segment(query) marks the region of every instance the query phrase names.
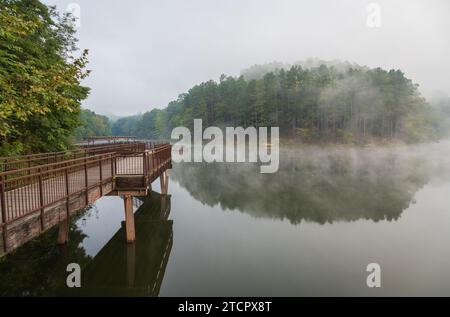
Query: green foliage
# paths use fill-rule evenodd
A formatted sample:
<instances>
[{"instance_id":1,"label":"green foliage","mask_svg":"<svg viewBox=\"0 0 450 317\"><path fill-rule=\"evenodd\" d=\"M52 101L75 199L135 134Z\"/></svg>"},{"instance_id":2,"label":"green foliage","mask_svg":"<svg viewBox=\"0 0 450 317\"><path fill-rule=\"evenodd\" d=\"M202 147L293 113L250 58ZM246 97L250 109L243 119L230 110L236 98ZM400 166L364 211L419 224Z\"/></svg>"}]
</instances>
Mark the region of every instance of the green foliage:
<instances>
[{"instance_id":1,"label":"green foliage","mask_svg":"<svg viewBox=\"0 0 450 317\"><path fill-rule=\"evenodd\" d=\"M138 123L142 121L142 115L141 114L137 115L119 119L115 122L112 127L112 131L113 135L129 136L134 135L132 136L137 136L139 131L138 130Z\"/></svg>"},{"instance_id":2,"label":"green foliage","mask_svg":"<svg viewBox=\"0 0 450 317\"><path fill-rule=\"evenodd\" d=\"M80 102L88 96L88 88L81 86L80 82L90 73L84 70L87 63L87 51L83 52L80 57L74 57L76 40L74 36L75 31L70 16L57 14L55 10L46 6L37 0L3 0L0 5L0 155L29 152L60 150L66 148L70 137L79 122Z\"/></svg>"},{"instance_id":3,"label":"green foliage","mask_svg":"<svg viewBox=\"0 0 450 317\"><path fill-rule=\"evenodd\" d=\"M112 133L111 128L111 124L109 120L106 116L99 115L87 109L82 109L80 113L80 119L81 125L75 130L74 134L75 140L81 140L87 137L96 136L110 136Z\"/></svg>"},{"instance_id":4,"label":"green foliage","mask_svg":"<svg viewBox=\"0 0 450 317\"><path fill-rule=\"evenodd\" d=\"M443 134L438 130L437 118L433 110L421 96L416 85L399 70L386 71L379 68L371 69L348 63L321 63L310 61L306 69L296 64L287 70L278 67L282 64L268 64L261 67L254 66L239 78L227 77L222 75L219 82L209 81L193 87L163 110L153 110L142 115L121 119L113 127L113 134L134 134L148 138L169 137L171 129L176 126L184 126L192 128L193 120L198 118L203 120L204 125L225 126L279 126L282 137L297 138L304 142L315 142L319 141L349 143L364 143L374 139L385 140L401 139L407 142L419 142L437 138ZM264 73L265 68L273 71Z\"/></svg>"}]
</instances>

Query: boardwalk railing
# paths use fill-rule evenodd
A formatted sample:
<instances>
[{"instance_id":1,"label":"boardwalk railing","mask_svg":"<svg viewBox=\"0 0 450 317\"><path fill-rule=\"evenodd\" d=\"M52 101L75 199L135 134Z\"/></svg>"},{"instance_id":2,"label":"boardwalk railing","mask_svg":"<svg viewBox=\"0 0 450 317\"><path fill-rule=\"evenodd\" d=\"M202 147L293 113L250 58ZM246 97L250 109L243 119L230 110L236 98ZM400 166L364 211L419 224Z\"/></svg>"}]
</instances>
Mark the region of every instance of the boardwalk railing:
<instances>
[{"instance_id":1,"label":"boardwalk railing","mask_svg":"<svg viewBox=\"0 0 450 317\"><path fill-rule=\"evenodd\" d=\"M111 191L113 188L115 176L129 174L143 175L147 183L156 179L164 169L170 168L171 160L171 148L169 144L154 146L151 150L146 149L146 144L128 144L128 147L115 148L115 152L92 155L86 155L76 158L48 164L43 164L0 173L0 199L1 215L0 228L2 228L5 251L7 251L7 225L20 219L40 211L41 229L45 230L44 217L44 209L62 201L66 201L68 213L70 198L81 193L86 193L86 206L89 202L88 195L89 190L98 187L100 191L100 197L107 194L103 192L104 184L111 183ZM30 156L29 161L35 163L52 157L48 154L36 159ZM63 155L59 153L55 156L61 159L67 157L67 153ZM100 150L105 151L106 147Z\"/></svg>"},{"instance_id":2,"label":"boardwalk railing","mask_svg":"<svg viewBox=\"0 0 450 317\"><path fill-rule=\"evenodd\" d=\"M148 150L143 152L127 153L120 153L117 157L115 175L144 175L151 182L159 176L158 171L167 169L171 159L171 146L167 144L160 144L154 146L152 150Z\"/></svg>"},{"instance_id":3,"label":"boardwalk railing","mask_svg":"<svg viewBox=\"0 0 450 317\"><path fill-rule=\"evenodd\" d=\"M145 152L143 160L143 169L144 173L143 173L146 178L146 182L152 182L159 176L158 172L161 170L165 170L168 169L171 162L171 151L172 147L167 144L163 145L159 145L154 148L151 152Z\"/></svg>"},{"instance_id":4,"label":"boardwalk railing","mask_svg":"<svg viewBox=\"0 0 450 317\"><path fill-rule=\"evenodd\" d=\"M116 153L98 155L28 168L20 171L25 174L23 175L11 178L10 175L14 175L17 171L12 171L0 173L0 193L2 217L2 225L10 223L39 210L43 213L43 209L62 200L68 199L71 196L88 190L91 188L112 180Z\"/></svg>"},{"instance_id":5,"label":"boardwalk railing","mask_svg":"<svg viewBox=\"0 0 450 317\"><path fill-rule=\"evenodd\" d=\"M121 152L142 152L147 149L151 149L152 144L148 144L144 142L140 142L138 143L109 144L98 145L82 146L78 149L71 151L46 153L11 157L0 157L0 172L4 172L13 170L17 170L29 168L35 166L54 163L85 157L89 155L93 155L120 151Z\"/></svg>"}]
</instances>

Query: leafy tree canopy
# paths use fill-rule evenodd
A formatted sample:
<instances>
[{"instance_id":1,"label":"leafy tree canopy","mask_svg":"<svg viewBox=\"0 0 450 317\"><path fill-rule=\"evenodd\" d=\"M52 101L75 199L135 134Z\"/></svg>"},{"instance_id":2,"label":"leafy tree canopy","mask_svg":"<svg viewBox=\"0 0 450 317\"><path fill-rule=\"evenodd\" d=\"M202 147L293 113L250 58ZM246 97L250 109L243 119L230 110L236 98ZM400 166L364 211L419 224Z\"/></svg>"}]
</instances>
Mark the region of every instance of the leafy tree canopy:
<instances>
[{"instance_id":1,"label":"leafy tree canopy","mask_svg":"<svg viewBox=\"0 0 450 317\"><path fill-rule=\"evenodd\" d=\"M87 51L76 57L76 45L75 32L71 15L59 15L53 7L48 7L37 0L2 0L0 6L0 155L19 153L60 150L69 146L69 139L79 122L80 102L87 97L89 89L79 84L89 73L85 68L87 61Z\"/></svg>"},{"instance_id":2,"label":"leafy tree canopy","mask_svg":"<svg viewBox=\"0 0 450 317\"><path fill-rule=\"evenodd\" d=\"M81 125L75 130L74 135L75 139L79 141L87 137L96 136L110 136L112 132L111 131L111 124L108 118L105 116L97 114L94 112L87 109L82 109L80 113L80 117Z\"/></svg>"}]
</instances>

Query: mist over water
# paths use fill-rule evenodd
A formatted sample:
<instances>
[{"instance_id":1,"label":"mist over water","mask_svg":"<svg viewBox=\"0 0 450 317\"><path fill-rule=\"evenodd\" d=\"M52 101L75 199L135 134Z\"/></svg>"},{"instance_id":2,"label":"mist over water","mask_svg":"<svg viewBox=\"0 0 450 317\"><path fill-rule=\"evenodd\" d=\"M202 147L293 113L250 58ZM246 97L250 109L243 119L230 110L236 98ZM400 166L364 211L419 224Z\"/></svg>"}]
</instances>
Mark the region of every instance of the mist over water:
<instances>
[{"instance_id":1,"label":"mist over water","mask_svg":"<svg viewBox=\"0 0 450 317\"><path fill-rule=\"evenodd\" d=\"M449 141L443 141L438 143L407 146L361 148L328 146L322 147L281 148L279 173L262 175L257 172L256 166L249 164L182 164L174 166L172 177L188 193L181 196L195 198L195 204L184 201L175 217L180 216L175 234L174 250L190 247L195 242L195 252L184 251L182 258L174 254L167 271L176 270L178 280L168 277L162 291L165 295L251 295L286 296L361 295L373 296L400 295L450 295L449 265L450 215L448 211L448 193L450 186ZM371 262L380 263L382 270L382 288L370 290L366 284L366 266ZM189 273L195 264L197 275ZM183 260L183 267L176 263ZM191 232L194 225L198 230Z\"/></svg>"},{"instance_id":2,"label":"mist over water","mask_svg":"<svg viewBox=\"0 0 450 317\"><path fill-rule=\"evenodd\" d=\"M57 230L52 230L19 249L0 263L0 294L27 296L33 295L208 296L324 296L450 295L450 247L450 214L448 210L450 186L450 141L409 146L360 147L346 146L281 146L279 172L272 174L261 174L257 163L177 163L170 172L169 195L166 200L160 195L158 182L154 183L151 197L136 199L135 211L137 239L135 249L127 247L120 222L123 218L123 201L118 197L105 197L83 213L72 223L68 246L62 251L55 245ZM65 265L70 262L81 263L83 288L70 292L65 286ZM382 288L368 289L366 267L370 262L381 265Z\"/></svg>"},{"instance_id":3,"label":"mist over water","mask_svg":"<svg viewBox=\"0 0 450 317\"><path fill-rule=\"evenodd\" d=\"M189 191L194 198L212 207L218 205L224 209L238 210L259 217L286 219L295 224L305 221L324 223L343 220L348 221L361 219L382 220L394 220L399 218L401 214L414 200L415 193L429 183L444 182L450 179L450 141L410 146L374 147L324 146L282 147L280 153L280 168L276 174L258 174L257 164L215 163L182 163L174 166L173 178Z\"/></svg>"}]
</instances>

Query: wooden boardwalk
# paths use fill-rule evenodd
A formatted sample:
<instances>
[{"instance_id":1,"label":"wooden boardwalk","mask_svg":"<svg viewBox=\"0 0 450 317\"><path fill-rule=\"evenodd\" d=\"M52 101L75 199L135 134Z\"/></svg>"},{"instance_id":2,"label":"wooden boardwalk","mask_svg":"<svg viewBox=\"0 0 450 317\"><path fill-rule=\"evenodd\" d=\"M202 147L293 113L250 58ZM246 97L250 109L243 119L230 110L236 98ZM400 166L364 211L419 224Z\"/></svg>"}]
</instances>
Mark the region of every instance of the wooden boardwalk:
<instances>
[{"instance_id":1,"label":"wooden boardwalk","mask_svg":"<svg viewBox=\"0 0 450 317\"><path fill-rule=\"evenodd\" d=\"M84 153L83 157L66 160L61 159L56 163L36 165L37 160L43 161L41 157L31 159L36 166L14 169L0 173L0 186L1 214L0 231L2 236L0 248L0 255L9 252L53 226L69 218L73 213L105 195L141 195L146 193L154 180L161 176L161 183L166 184L166 170L171 168L171 147L168 143L150 149L141 144L139 146L127 147L120 145L109 147L107 153L93 155ZM23 161L20 157L16 162ZM9 167L14 166L10 163Z\"/></svg>"}]
</instances>

